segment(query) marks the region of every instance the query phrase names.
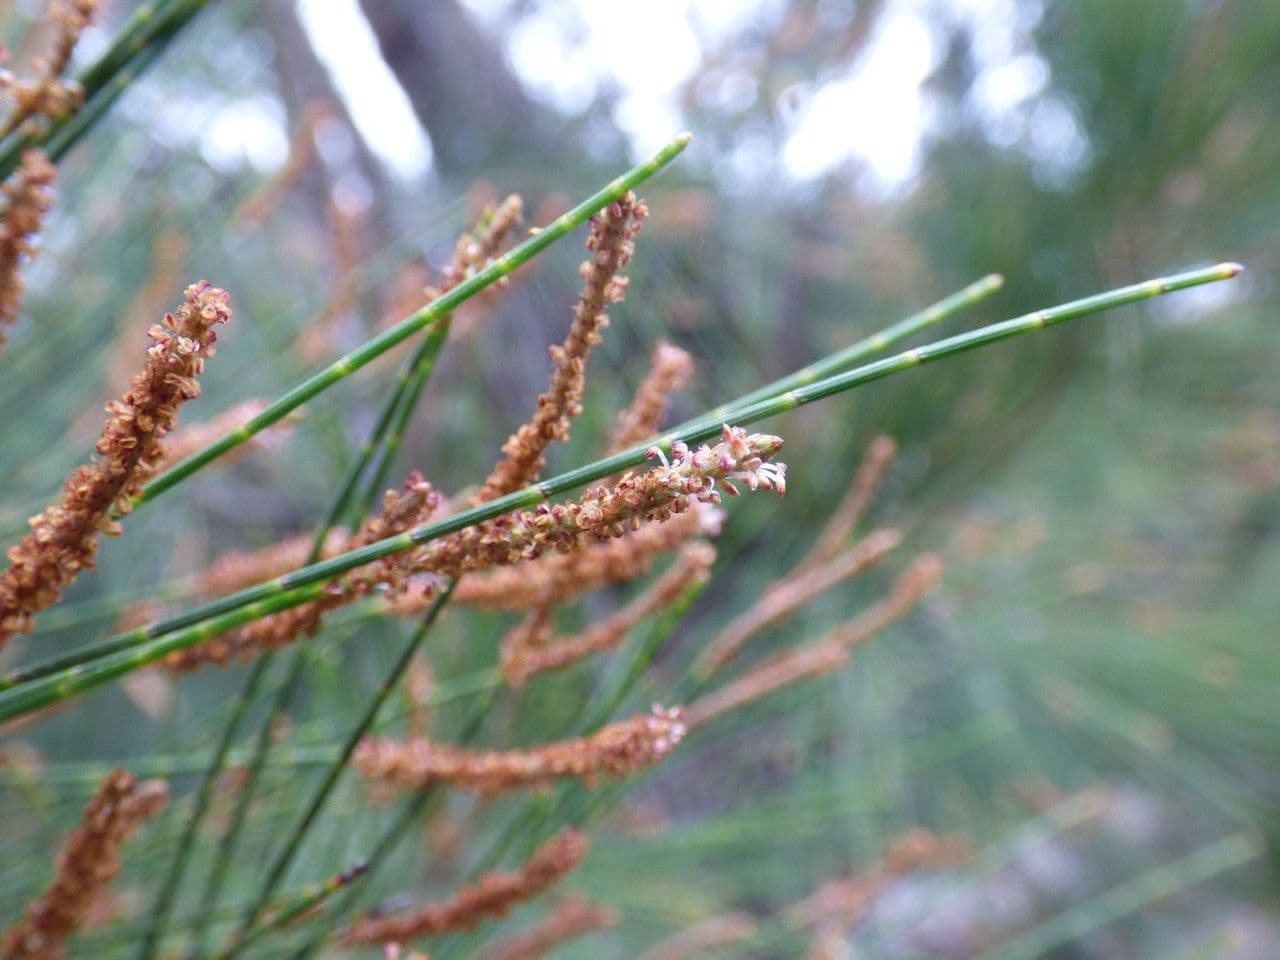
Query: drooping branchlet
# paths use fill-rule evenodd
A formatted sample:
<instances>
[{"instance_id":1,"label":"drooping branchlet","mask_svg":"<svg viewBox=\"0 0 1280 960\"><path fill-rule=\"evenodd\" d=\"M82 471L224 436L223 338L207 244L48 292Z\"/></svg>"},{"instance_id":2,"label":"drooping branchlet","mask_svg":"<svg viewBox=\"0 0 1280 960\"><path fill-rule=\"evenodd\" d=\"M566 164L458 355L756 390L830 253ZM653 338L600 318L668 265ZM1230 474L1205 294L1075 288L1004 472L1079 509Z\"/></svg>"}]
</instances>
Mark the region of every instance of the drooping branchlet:
<instances>
[{"instance_id":1,"label":"drooping branchlet","mask_svg":"<svg viewBox=\"0 0 1280 960\"><path fill-rule=\"evenodd\" d=\"M608 325L607 306L623 299L627 279L617 274L629 265L640 223L647 215L647 208L630 192L593 218L587 244L594 257L581 265L584 288L573 310L573 320L565 343L550 348L553 368L549 389L539 396L533 418L510 436L502 448L504 456L481 487L475 502L485 502L515 491L537 479L545 464L545 452L550 443L568 440L571 419L580 413L587 358L592 348L601 341L600 331Z\"/></svg>"},{"instance_id":2,"label":"drooping branchlet","mask_svg":"<svg viewBox=\"0 0 1280 960\"><path fill-rule=\"evenodd\" d=\"M580 864L587 852L588 842L585 834L570 828L564 830L537 850L517 873L497 872L485 874L474 884L463 888L449 900L436 904L427 904L388 915L367 917L348 927L339 938L348 945L366 944L403 943L417 938L472 929L481 922L504 915L515 906L536 896L553 886Z\"/></svg>"},{"instance_id":3,"label":"drooping branchlet","mask_svg":"<svg viewBox=\"0 0 1280 960\"><path fill-rule=\"evenodd\" d=\"M140 783L128 772L117 769L108 774L85 809L80 826L70 835L59 859L55 878L40 897L28 905L25 916L7 932L4 941L4 960L54 960L62 956L66 938L81 926L94 902L121 869L120 849L143 821L159 813L167 803L168 791L165 781L151 780Z\"/></svg>"},{"instance_id":4,"label":"drooping branchlet","mask_svg":"<svg viewBox=\"0 0 1280 960\"><path fill-rule=\"evenodd\" d=\"M131 499L154 473L163 454L161 440L176 423L180 404L199 395L198 377L206 359L214 353L215 327L231 319L227 294L203 281L186 289L184 305L148 330L152 341L143 371L135 376L125 397L106 406L109 417L97 445L95 462L78 468L65 483L61 502L30 520L31 532L7 552L11 564L0 576L0 645L14 634L31 630L34 613L49 606L82 569L94 566L99 534L117 534L120 527L109 513L126 514L131 509Z\"/></svg>"},{"instance_id":5,"label":"drooping branchlet","mask_svg":"<svg viewBox=\"0 0 1280 960\"><path fill-rule=\"evenodd\" d=\"M668 756L685 735L682 710L655 706L650 713L610 724L590 736L521 750L505 751L470 751L421 739L406 741L368 739L356 749L353 764L365 779L416 790L440 783L489 795L521 788L543 788L558 779L575 778L592 785L601 778L623 778Z\"/></svg>"}]
</instances>

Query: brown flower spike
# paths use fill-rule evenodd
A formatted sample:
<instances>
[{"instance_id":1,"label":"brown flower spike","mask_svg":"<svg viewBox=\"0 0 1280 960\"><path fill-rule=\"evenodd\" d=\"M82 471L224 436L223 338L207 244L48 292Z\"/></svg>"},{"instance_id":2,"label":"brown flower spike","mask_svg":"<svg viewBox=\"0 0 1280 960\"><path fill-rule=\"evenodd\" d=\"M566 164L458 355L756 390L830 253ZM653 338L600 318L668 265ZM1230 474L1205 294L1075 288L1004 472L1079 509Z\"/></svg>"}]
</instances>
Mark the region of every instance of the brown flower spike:
<instances>
[{"instance_id":1,"label":"brown flower spike","mask_svg":"<svg viewBox=\"0 0 1280 960\"><path fill-rule=\"evenodd\" d=\"M608 325L607 306L623 299L627 279L616 275L630 263L639 226L649 211L630 191L592 220L587 247L595 256L580 267L585 286L573 310L574 318L564 344L549 348L554 366L548 391L540 395L532 419L508 439L502 448L505 458L499 462L476 496L476 503L489 501L521 488L537 479L545 464L545 451L552 441L564 442L569 438L570 420L581 412L581 400L588 354L601 340L600 332Z\"/></svg>"},{"instance_id":2,"label":"brown flower spike","mask_svg":"<svg viewBox=\"0 0 1280 960\"><path fill-rule=\"evenodd\" d=\"M658 433L668 411L670 395L685 388L694 371L694 361L687 352L665 340L659 340L651 357L649 371L637 391L631 405L619 415L607 455L615 454L647 440Z\"/></svg>"},{"instance_id":3,"label":"brown flower spike","mask_svg":"<svg viewBox=\"0 0 1280 960\"><path fill-rule=\"evenodd\" d=\"M366 917L346 929L339 939L346 944L369 944L402 943L416 938L472 929L482 921L505 915L515 906L538 895L553 886L580 864L588 849L587 837L579 831L568 828L546 843L515 873L496 872L485 874L474 884L464 888L449 900L438 904L427 904L391 915Z\"/></svg>"},{"instance_id":4,"label":"brown flower spike","mask_svg":"<svg viewBox=\"0 0 1280 960\"><path fill-rule=\"evenodd\" d=\"M538 960L554 947L568 940L599 930L615 926L619 920L619 914L613 909L593 903L579 896L569 895L559 901L551 913L536 925L493 946L488 946L479 954L485 960Z\"/></svg>"},{"instance_id":5,"label":"brown flower spike","mask_svg":"<svg viewBox=\"0 0 1280 960\"><path fill-rule=\"evenodd\" d=\"M439 782L489 795L524 787L544 788L557 779L579 778L591 786L601 777L623 778L668 756L686 734L681 708L665 708L655 705L650 713L604 726L591 736L549 744L522 751L470 751L421 739L403 741L366 739L357 749L352 762L362 776L377 782L420 790Z\"/></svg>"},{"instance_id":6,"label":"brown flower spike","mask_svg":"<svg viewBox=\"0 0 1280 960\"><path fill-rule=\"evenodd\" d=\"M24 151L19 168L3 187L6 203L0 223L0 353L4 349L5 338L4 328L16 322L19 315L25 284L20 272L23 262L32 258L36 252L32 239L41 230L44 218L53 204L52 188L56 180L56 170L42 151L31 149Z\"/></svg>"},{"instance_id":7,"label":"brown flower spike","mask_svg":"<svg viewBox=\"0 0 1280 960\"><path fill-rule=\"evenodd\" d=\"M126 395L105 407L110 415L95 449L98 455L92 464L77 468L65 484L61 501L29 521L32 529L23 540L8 551L10 565L0 576L0 647L9 637L33 628L33 614L51 605L81 570L94 566L100 533L117 534L120 526L109 516L112 509L123 515L131 509L131 499L154 473L163 453L160 440L176 424L179 405L199 395L197 376L214 350L216 325L229 321L228 294L202 281L187 288L183 306L148 331L152 341L143 371L134 378Z\"/></svg>"},{"instance_id":8,"label":"brown flower spike","mask_svg":"<svg viewBox=\"0 0 1280 960\"><path fill-rule=\"evenodd\" d=\"M107 776L84 812L81 824L70 836L58 863L55 879L40 897L29 905L25 916L7 932L4 942L4 960L55 960L62 956L65 938L81 926L94 902L121 869L120 848L144 820L158 814L167 803L168 791L165 781L151 780L139 784L131 773L117 769Z\"/></svg>"}]
</instances>

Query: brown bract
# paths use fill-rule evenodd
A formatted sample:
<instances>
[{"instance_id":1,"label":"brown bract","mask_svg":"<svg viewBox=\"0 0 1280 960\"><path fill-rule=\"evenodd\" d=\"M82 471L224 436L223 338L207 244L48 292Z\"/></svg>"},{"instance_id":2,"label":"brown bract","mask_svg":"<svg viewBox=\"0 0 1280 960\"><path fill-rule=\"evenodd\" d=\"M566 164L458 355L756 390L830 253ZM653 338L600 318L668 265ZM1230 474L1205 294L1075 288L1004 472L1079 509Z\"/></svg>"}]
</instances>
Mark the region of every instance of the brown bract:
<instances>
[{"instance_id":1,"label":"brown bract","mask_svg":"<svg viewBox=\"0 0 1280 960\"><path fill-rule=\"evenodd\" d=\"M23 262L34 257L33 237L41 230L44 218L53 203L52 188L56 180L56 171L43 152L31 148L23 152L20 166L3 187L6 203L0 223L0 352L5 344L4 328L16 322L20 311L25 284L20 272Z\"/></svg>"},{"instance_id":2,"label":"brown bract","mask_svg":"<svg viewBox=\"0 0 1280 960\"><path fill-rule=\"evenodd\" d=\"M503 751L470 751L421 739L405 741L366 739L356 750L352 762L362 776L375 782L420 790L439 782L488 795L520 788L544 788L559 779L576 778L592 785L601 778L621 778L652 765L669 755L686 733L681 709L654 706L650 713L610 724L589 736L521 750Z\"/></svg>"},{"instance_id":3,"label":"brown bract","mask_svg":"<svg viewBox=\"0 0 1280 960\"><path fill-rule=\"evenodd\" d=\"M608 325L607 306L623 299L627 280L617 274L629 265L641 221L647 216L647 207L630 192L610 205L592 220L587 246L594 256L580 267L585 286L573 311L573 320L564 344L550 347L553 369L549 389L539 396L533 418L509 437L501 450L506 457L497 464L475 498L477 503L489 501L521 488L537 479L545 465L545 451L552 441L565 442L569 436L571 419L580 413L587 358L592 348L601 341L600 332Z\"/></svg>"},{"instance_id":4,"label":"brown bract","mask_svg":"<svg viewBox=\"0 0 1280 960\"><path fill-rule=\"evenodd\" d=\"M366 917L344 930L340 938L345 944L367 944L402 943L415 938L471 929L483 921L504 915L517 905L538 895L554 885L580 864L587 852L588 842L586 835L569 827L546 843L516 873L494 872L483 875L474 885L465 887L449 900L438 904L428 904L385 916Z\"/></svg>"},{"instance_id":5,"label":"brown bract","mask_svg":"<svg viewBox=\"0 0 1280 960\"><path fill-rule=\"evenodd\" d=\"M152 341L143 371L135 376L126 395L105 407L110 416L95 447L97 455L93 463L78 468L65 483L61 501L29 521L32 530L7 553L11 564L0 577L0 647L12 635L32 629L34 613L49 606L82 569L94 566L100 533L117 534L120 527L110 515L111 509L120 515L130 512L132 499L155 472L162 455L161 439L176 424L179 405L199 395L198 375L214 349L216 325L229 321L231 314L226 293L202 281L187 288L183 306L148 331Z\"/></svg>"},{"instance_id":6,"label":"brown bract","mask_svg":"<svg viewBox=\"0 0 1280 960\"><path fill-rule=\"evenodd\" d=\"M145 819L154 816L164 808L168 797L167 783L158 779L138 783L132 774L118 768L108 775L84 811L81 824L69 837L59 860L55 878L43 894L27 907L26 915L6 933L4 944L4 960L54 960L62 956L65 939L82 925L94 902L121 869L120 848Z\"/></svg>"}]
</instances>

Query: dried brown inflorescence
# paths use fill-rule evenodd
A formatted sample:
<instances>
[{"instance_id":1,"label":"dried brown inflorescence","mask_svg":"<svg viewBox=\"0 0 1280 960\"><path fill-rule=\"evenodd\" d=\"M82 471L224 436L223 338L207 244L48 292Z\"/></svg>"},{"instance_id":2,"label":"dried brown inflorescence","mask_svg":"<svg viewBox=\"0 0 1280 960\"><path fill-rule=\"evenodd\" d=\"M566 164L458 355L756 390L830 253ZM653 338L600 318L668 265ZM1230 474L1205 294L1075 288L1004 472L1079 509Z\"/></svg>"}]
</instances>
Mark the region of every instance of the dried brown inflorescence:
<instances>
[{"instance_id":1,"label":"dried brown inflorescence","mask_svg":"<svg viewBox=\"0 0 1280 960\"><path fill-rule=\"evenodd\" d=\"M483 921L504 915L515 906L536 896L553 886L580 864L587 852L588 843L586 835L569 827L545 844L516 873L496 872L485 874L476 883L461 890L449 900L438 904L428 904L389 915L367 917L347 928L341 935L340 940L348 945L402 943L416 938L472 929Z\"/></svg>"},{"instance_id":2,"label":"dried brown inflorescence","mask_svg":"<svg viewBox=\"0 0 1280 960\"><path fill-rule=\"evenodd\" d=\"M512 936L482 950L479 955L485 960L538 960L549 950L566 941L593 932L615 926L620 919L616 910L590 902L581 896L569 895L558 902L550 914L527 931Z\"/></svg>"},{"instance_id":3,"label":"dried brown inflorescence","mask_svg":"<svg viewBox=\"0 0 1280 960\"><path fill-rule=\"evenodd\" d=\"M19 315L25 284L20 272L23 262L34 256L33 239L41 230L45 216L53 204L52 188L56 180L56 171L43 152L30 148L23 153L20 165L3 187L6 203L0 223L0 352L5 346L4 328L16 322Z\"/></svg>"},{"instance_id":4,"label":"dried brown inflorescence","mask_svg":"<svg viewBox=\"0 0 1280 960\"><path fill-rule=\"evenodd\" d=\"M852 548L834 559L814 569L801 569L769 585L758 600L723 628L708 645L698 664L699 674L706 676L724 667L737 656L752 636L769 626L778 622L840 583L866 570L884 558L901 543L902 535L897 529L886 528L873 531Z\"/></svg>"},{"instance_id":5,"label":"dried brown inflorescence","mask_svg":"<svg viewBox=\"0 0 1280 960\"><path fill-rule=\"evenodd\" d=\"M612 455L648 440L658 433L667 414L672 394L685 388L694 371L694 361L687 352L665 340L659 340L652 354L648 373L640 385L630 406L619 415L607 454Z\"/></svg>"},{"instance_id":6,"label":"dried brown inflorescence","mask_svg":"<svg viewBox=\"0 0 1280 960\"><path fill-rule=\"evenodd\" d=\"M684 545L672 566L649 587L631 602L611 616L600 621L577 635L555 638L551 636L545 606L532 614L533 631L519 627L504 636L500 656L504 677L511 686L520 687L536 674L548 670L563 668L593 654L613 650L640 620L670 606L691 586L706 581L715 559L715 549L709 544L699 541Z\"/></svg>"},{"instance_id":7,"label":"dried brown inflorescence","mask_svg":"<svg viewBox=\"0 0 1280 960\"><path fill-rule=\"evenodd\" d=\"M353 571L331 584L322 599L308 602L261 618L236 631L170 654L164 660L164 665L174 672L187 672L209 663L223 665L234 655L245 660L263 651L280 648L303 636L312 636L317 632L326 612L367 595L377 588L384 575L380 563ZM414 524L422 522L438 508L441 498L416 471L406 481L401 491L389 491L385 494L383 511L380 516L368 519L345 546L354 549L402 532Z\"/></svg>"},{"instance_id":8,"label":"dried brown inflorescence","mask_svg":"<svg viewBox=\"0 0 1280 960\"><path fill-rule=\"evenodd\" d=\"M501 751L470 751L421 739L406 741L367 739L357 747L352 763L364 778L380 783L418 790L440 783L489 795L520 788L545 788L557 779L576 778L590 786L602 778L621 778L652 765L669 755L682 739L686 730L681 709L654 706L650 713L609 724L592 735L523 750Z\"/></svg>"},{"instance_id":9,"label":"dried brown inflorescence","mask_svg":"<svg viewBox=\"0 0 1280 960\"><path fill-rule=\"evenodd\" d=\"M686 708L686 725L692 729L799 681L820 676L838 669L848 661L850 649L866 641L909 612L937 582L942 572L941 560L934 554L919 555L895 582L886 596L859 616L837 627L815 642L779 653L726 684L697 699Z\"/></svg>"},{"instance_id":10,"label":"dried brown inflorescence","mask_svg":"<svg viewBox=\"0 0 1280 960\"><path fill-rule=\"evenodd\" d=\"M641 474L627 473L614 487L590 487L580 500L564 504L544 504L471 526L401 556L396 562L400 583L392 583L395 589L409 589L415 575L459 576L466 572L533 559L548 551L572 552L593 543L621 537L647 522L661 522L689 510L694 502L720 503L718 486L735 496L738 482L753 490L762 488L784 493L786 465L771 459L782 446L781 438L724 426L720 443L691 450L683 444L674 444L670 462L655 447L650 453L664 463Z\"/></svg>"},{"instance_id":11,"label":"dried brown inflorescence","mask_svg":"<svg viewBox=\"0 0 1280 960\"><path fill-rule=\"evenodd\" d=\"M284 574L305 564L312 548L314 538L310 533L290 537L260 549L237 551L225 554L212 562L200 575L198 595L203 598L215 598L262 582ZM330 557L345 549L350 534L344 529L334 529L328 535L321 551L321 559Z\"/></svg>"},{"instance_id":12,"label":"dried brown inflorescence","mask_svg":"<svg viewBox=\"0 0 1280 960\"><path fill-rule=\"evenodd\" d=\"M311 165L316 153L316 134L322 126L336 117L336 108L328 101L318 100L307 104L299 121L290 138L288 158L283 166L268 180L253 192L239 207L232 218L242 226L250 228L261 226L280 206L284 199L300 181Z\"/></svg>"},{"instance_id":13,"label":"dried brown inflorescence","mask_svg":"<svg viewBox=\"0 0 1280 960\"><path fill-rule=\"evenodd\" d=\"M214 349L216 326L231 319L227 294L203 281L186 289L184 305L148 331L152 341L144 370L135 377L123 398L106 405L110 415L95 449L98 455L92 464L78 468L65 483L61 502L30 520L31 532L8 552L10 565L0 576L0 647L12 635L32 629L33 614L49 606L82 569L94 566L99 534L120 532L109 511L123 515L131 509L131 499L154 473L162 454L161 440L176 423L180 404L199 395L198 375Z\"/></svg>"},{"instance_id":14,"label":"dried brown inflorescence","mask_svg":"<svg viewBox=\"0 0 1280 960\"><path fill-rule=\"evenodd\" d=\"M3 86L13 106L0 127L0 137L8 135L39 114L52 120L62 116L80 103L82 92L77 84L65 82L62 77L81 34L91 21L98 5L98 0L72 0L54 5L51 17L55 40L48 53L35 62L36 77L26 82L6 75Z\"/></svg>"},{"instance_id":15,"label":"dried brown inflorescence","mask_svg":"<svg viewBox=\"0 0 1280 960\"><path fill-rule=\"evenodd\" d=\"M553 369L549 389L539 396L533 418L509 437L502 449L504 456L481 487L475 502L489 501L519 489L536 480L545 466L545 451L553 441L564 442L568 439L571 419L580 413L587 358L592 348L601 341L600 331L608 325L607 306L623 299L627 280L618 273L628 266L634 250L634 239L648 210L631 192L613 203L592 220L587 246L594 256L580 267L585 286L573 311L574 318L564 344L550 347Z\"/></svg>"},{"instance_id":16,"label":"dried brown inflorescence","mask_svg":"<svg viewBox=\"0 0 1280 960\"><path fill-rule=\"evenodd\" d=\"M7 932L4 942L4 960L55 960L62 956L65 939L83 924L95 901L121 869L120 848L143 821L159 813L167 803L168 791L164 781L151 780L140 783L128 772L117 769L108 775L84 811L81 824L69 837L58 863L56 877L43 894L29 905L25 916Z\"/></svg>"}]
</instances>

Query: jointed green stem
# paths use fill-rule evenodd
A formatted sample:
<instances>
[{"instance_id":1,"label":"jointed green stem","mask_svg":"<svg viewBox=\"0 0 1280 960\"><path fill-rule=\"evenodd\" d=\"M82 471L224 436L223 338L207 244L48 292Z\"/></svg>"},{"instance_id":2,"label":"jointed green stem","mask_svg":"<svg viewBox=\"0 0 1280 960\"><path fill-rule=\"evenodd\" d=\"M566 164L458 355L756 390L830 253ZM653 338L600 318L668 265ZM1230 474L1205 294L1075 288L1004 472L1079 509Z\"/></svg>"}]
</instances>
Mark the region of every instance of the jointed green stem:
<instances>
[{"instance_id":1,"label":"jointed green stem","mask_svg":"<svg viewBox=\"0 0 1280 960\"><path fill-rule=\"evenodd\" d=\"M117 652L36 679L0 695L0 721L75 694L215 635L223 629L318 596L324 582L353 568L426 543L513 510L529 508L559 494L643 463L647 446L638 446L457 514L312 565L204 605L182 615L108 640L104 646ZM1179 290L1234 277L1241 268L1235 264L1222 264L1103 293L947 338L745 405L733 404L724 409L726 420L744 426L917 366L1072 319ZM667 451L677 441L693 443L713 437L719 427L704 421L668 432L652 444Z\"/></svg>"},{"instance_id":2,"label":"jointed green stem","mask_svg":"<svg viewBox=\"0 0 1280 960\"><path fill-rule=\"evenodd\" d=\"M352 754L373 723L382 706L397 686L452 594L456 581L451 581L434 600L420 625L383 681L360 720L352 729L321 784L313 796L301 820L274 861L252 905L246 913L236 939L242 942L248 931L257 920L289 866L344 770ZM238 946L226 956L234 955L239 950Z\"/></svg>"},{"instance_id":3,"label":"jointed green stem","mask_svg":"<svg viewBox=\"0 0 1280 960\"><path fill-rule=\"evenodd\" d=\"M136 506L155 498L219 457L278 421L314 397L429 325L452 313L464 302L512 272L587 220L604 206L615 201L670 163L687 145L691 135L682 134L649 159L616 179L490 264L402 321L360 346L290 390L241 427L182 461L149 483L133 501Z\"/></svg>"}]
</instances>

